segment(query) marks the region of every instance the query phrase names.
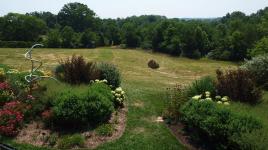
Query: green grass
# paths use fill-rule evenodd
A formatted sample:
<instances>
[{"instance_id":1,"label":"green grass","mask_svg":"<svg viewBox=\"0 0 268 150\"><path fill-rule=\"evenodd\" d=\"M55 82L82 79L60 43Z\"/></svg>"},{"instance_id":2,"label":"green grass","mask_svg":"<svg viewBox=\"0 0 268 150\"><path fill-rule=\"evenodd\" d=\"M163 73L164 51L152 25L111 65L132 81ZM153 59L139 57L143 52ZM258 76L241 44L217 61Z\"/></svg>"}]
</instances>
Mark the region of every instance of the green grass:
<instances>
[{"instance_id":1,"label":"green grass","mask_svg":"<svg viewBox=\"0 0 268 150\"><path fill-rule=\"evenodd\" d=\"M224 69L236 66L234 64L229 62L206 60L207 59L197 60L192 60L184 58L171 57L163 54L146 52L140 50L136 50L105 48L99 48L97 49L35 49L33 53L33 58L41 59L44 63L43 69L53 69L60 59L65 58L74 54L83 55L88 60L108 61L113 63L118 66L122 75L122 86L127 94L127 101L128 109L126 130L121 138L115 141L103 144L97 148L101 150L112 149L136 149L156 150L169 149L185 149L170 132L163 123L158 123L155 121L158 116L161 116L163 110L166 88L174 85L177 83L186 85L194 80L207 75L215 75L215 69L222 67ZM23 56L25 49L0 49L0 63L6 64L21 70L30 70L29 62L26 61ZM147 62L151 59L155 59L160 64L160 68L157 70L152 70L147 67ZM27 146L15 144L18 149L27 149ZM14 146L14 142L7 140L13 144ZM39 149L35 148L31 147L31 149Z\"/></svg>"}]
</instances>

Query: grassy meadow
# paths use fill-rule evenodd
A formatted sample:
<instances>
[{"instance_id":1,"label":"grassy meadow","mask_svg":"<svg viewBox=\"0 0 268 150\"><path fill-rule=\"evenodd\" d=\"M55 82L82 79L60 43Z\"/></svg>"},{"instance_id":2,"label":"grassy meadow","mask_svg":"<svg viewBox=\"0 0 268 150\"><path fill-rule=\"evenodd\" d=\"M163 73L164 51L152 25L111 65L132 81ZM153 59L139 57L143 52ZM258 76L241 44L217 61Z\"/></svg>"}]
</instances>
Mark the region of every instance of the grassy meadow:
<instances>
[{"instance_id":1,"label":"grassy meadow","mask_svg":"<svg viewBox=\"0 0 268 150\"><path fill-rule=\"evenodd\" d=\"M84 56L89 61L106 61L111 62L118 66L122 75L122 86L127 93L127 105L128 109L126 130L121 138L117 140L100 146L96 149L181 149L185 149L183 145L178 141L176 139L165 125L166 124L156 122L158 116L161 116L164 104L166 88L171 87L176 84L181 84L185 85L203 76L208 75L215 76L215 70L218 68L226 69L236 67L236 64L230 62L216 61L204 59L198 60L194 60L183 58L173 57L163 54L154 53L138 50L134 50L110 48L99 48L95 49L34 49L33 54L33 58L38 59L43 61L43 70L51 70L57 65L59 60L75 54ZM0 50L0 64L5 64L21 70L29 70L30 68L29 62L24 57L25 49L16 49L4 48ZM254 114L262 119L268 128L268 94L266 91L264 100L265 99L263 103L256 106L250 106L243 104L236 104L232 106L235 109L239 108L242 111L247 111L250 113ZM149 69L146 64L150 59L154 59L160 64L160 68L156 70ZM28 145L20 145L20 149L40 149L38 148L34 148ZM9 140L9 142L17 147L18 145Z\"/></svg>"}]
</instances>

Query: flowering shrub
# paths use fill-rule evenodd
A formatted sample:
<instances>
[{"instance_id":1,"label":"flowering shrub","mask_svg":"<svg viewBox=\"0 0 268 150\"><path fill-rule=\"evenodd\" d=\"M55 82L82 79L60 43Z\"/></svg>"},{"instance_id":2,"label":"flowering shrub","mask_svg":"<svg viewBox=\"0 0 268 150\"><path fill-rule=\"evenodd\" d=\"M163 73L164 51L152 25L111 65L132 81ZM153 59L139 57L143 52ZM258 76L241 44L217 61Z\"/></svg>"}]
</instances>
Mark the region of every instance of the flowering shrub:
<instances>
[{"instance_id":1,"label":"flowering shrub","mask_svg":"<svg viewBox=\"0 0 268 150\"><path fill-rule=\"evenodd\" d=\"M247 60L244 65L243 65L239 68L250 71L253 75L255 78L258 85L261 86L266 87L264 88L268 89L268 54L264 55L263 55L252 58L252 60Z\"/></svg>"},{"instance_id":2,"label":"flowering shrub","mask_svg":"<svg viewBox=\"0 0 268 150\"><path fill-rule=\"evenodd\" d=\"M0 83L0 106L4 105L5 103L13 99L14 98L14 94L9 85L7 82L4 82Z\"/></svg>"},{"instance_id":3,"label":"flowering shrub","mask_svg":"<svg viewBox=\"0 0 268 150\"><path fill-rule=\"evenodd\" d=\"M123 107L124 105L125 96L125 92L123 91L121 87L116 88L113 92L112 90L112 92L114 100L115 107Z\"/></svg>"},{"instance_id":4,"label":"flowering shrub","mask_svg":"<svg viewBox=\"0 0 268 150\"><path fill-rule=\"evenodd\" d=\"M0 133L1 135L10 136L16 136L14 135L18 134L18 129L22 123L23 119L23 114L20 112L15 111L8 109L3 109L1 110L0 111ZM11 106L15 104L9 104L10 106L8 107L13 107Z\"/></svg>"},{"instance_id":5,"label":"flowering shrub","mask_svg":"<svg viewBox=\"0 0 268 150\"><path fill-rule=\"evenodd\" d=\"M226 96L223 97L219 96L215 96L215 99L212 99L211 97L211 93L208 91L207 91L203 94L197 95L191 98L194 100L202 102L203 101L213 101L218 103L216 104L219 104L230 105L229 100L230 99Z\"/></svg>"}]
</instances>

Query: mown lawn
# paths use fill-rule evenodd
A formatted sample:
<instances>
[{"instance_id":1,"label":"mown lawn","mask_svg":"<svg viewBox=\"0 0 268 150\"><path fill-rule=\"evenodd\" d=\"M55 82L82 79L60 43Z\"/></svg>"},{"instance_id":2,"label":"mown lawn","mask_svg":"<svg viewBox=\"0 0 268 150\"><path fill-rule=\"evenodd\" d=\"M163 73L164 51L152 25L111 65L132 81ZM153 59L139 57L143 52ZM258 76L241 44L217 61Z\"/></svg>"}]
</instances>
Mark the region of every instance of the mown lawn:
<instances>
[{"instance_id":1,"label":"mown lawn","mask_svg":"<svg viewBox=\"0 0 268 150\"><path fill-rule=\"evenodd\" d=\"M52 69L57 65L59 60L67 57L73 54L82 55L88 60L103 61L108 61L117 65L122 73L122 86L127 93L127 100L128 110L126 131L120 139L100 146L96 149L155 149L185 149L170 132L163 123L156 122L157 117L161 115L164 105L166 88L170 87L177 83L186 85L192 81L206 75L210 75L215 76L215 69L220 68L226 69L228 68L235 67L235 64L229 62L215 61L203 59L201 60L192 60L184 58L171 57L167 55L155 53L146 52L139 50L130 50L110 48L100 48L96 49L35 49L33 55L34 58L43 60L44 64L43 68L47 70ZM21 70L30 70L29 62L24 59L23 54L26 49L7 49L0 49L0 63L9 65L17 68ZM157 70L152 70L147 67L147 63L150 59L154 59L160 64L160 68ZM261 110L267 112L268 104L267 100L265 105L258 107L257 113L262 113ZM19 149L39 149L26 145L18 145L10 141L15 146L19 146Z\"/></svg>"}]
</instances>

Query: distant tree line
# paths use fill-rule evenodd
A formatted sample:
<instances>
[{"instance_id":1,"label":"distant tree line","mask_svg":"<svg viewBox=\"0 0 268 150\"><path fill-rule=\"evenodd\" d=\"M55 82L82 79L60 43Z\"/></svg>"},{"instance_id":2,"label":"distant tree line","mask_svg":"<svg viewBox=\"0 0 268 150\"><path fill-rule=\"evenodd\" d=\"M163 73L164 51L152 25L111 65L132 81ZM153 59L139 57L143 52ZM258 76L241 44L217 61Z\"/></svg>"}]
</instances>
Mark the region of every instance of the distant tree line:
<instances>
[{"instance_id":1,"label":"distant tree line","mask_svg":"<svg viewBox=\"0 0 268 150\"><path fill-rule=\"evenodd\" d=\"M25 14L10 13L0 18L0 47L28 47L33 43L37 42L44 43L46 47L53 48L94 48L100 46L104 46L119 45L123 48L135 48L150 49L156 52L165 53L176 56L183 56L196 59L206 56L213 59L238 61L258 55L268 53L268 7L248 16L241 12L234 12L221 18L211 19L169 19L163 16L147 15L137 17L135 16L122 19L101 19L86 5L79 3L67 3L60 11L57 15L47 12L34 12Z\"/></svg>"}]
</instances>

